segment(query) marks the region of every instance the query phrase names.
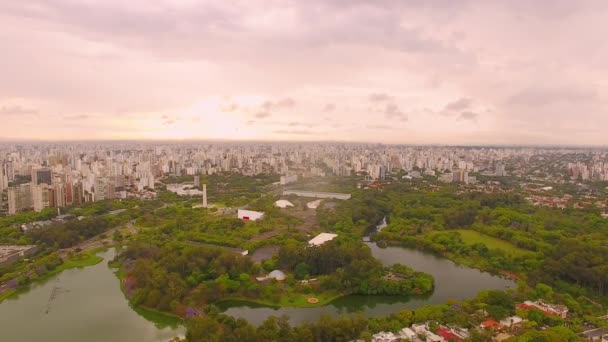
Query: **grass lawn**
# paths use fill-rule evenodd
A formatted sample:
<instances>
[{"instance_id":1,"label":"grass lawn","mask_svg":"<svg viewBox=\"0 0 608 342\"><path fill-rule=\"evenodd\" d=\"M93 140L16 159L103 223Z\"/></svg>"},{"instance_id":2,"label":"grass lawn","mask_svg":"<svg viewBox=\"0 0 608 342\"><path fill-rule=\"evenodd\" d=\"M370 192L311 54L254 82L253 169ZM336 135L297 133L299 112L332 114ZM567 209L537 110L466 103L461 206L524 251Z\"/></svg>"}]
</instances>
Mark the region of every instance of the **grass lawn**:
<instances>
[{"instance_id":1,"label":"grass lawn","mask_svg":"<svg viewBox=\"0 0 608 342\"><path fill-rule=\"evenodd\" d=\"M283 295L280 302L276 302L260 299L253 299L241 297L232 297L223 299L222 302L228 302L235 301L243 303L250 303L265 306L278 308L279 307L288 307L309 308L323 306L344 295L333 291L327 291L329 292L318 294L313 293L307 294L292 293ZM317 298L319 302L315 304L308 303L307 299L311 297Z\"/></svg>"},{"instance_id":2,"label":"grass lawn","mask_svg":"<svg viewBox=\"0 0 608 342\"><path fill-rule=\"evenodd\" d=\"M183 319L175 315L148 308L143 306L131 306L134 310L134 311L147 320L153 322L155 326L161 329L168 327L176 327L184 323Z\"/></svg>"},{"instance_id":3,"label":"grass lawn","mask_svg":"<svg viewBox=\"0 0 608 342\"><path fill-rule=\"evenodd\" d=\"M0 294L0 302L1 302L6 299L11 297L17 293L17 291L15 290L8 290Z\"/></svg>"},{"instance_id":4,"label":"grass lawn","mask_svg":"<svg viewBox=\"0 0 608 342\"><path fill-rule=\"evenodd\" d=\"M64 263L57 267L57 268L51 272L58 271L57 273L67 269L79 267L83 267L95 265L103 261L102 257L95 255L96 251L90 251L88 252L79 254L68 259L64 261Z\"/></svg>"},{"instance_id":5,"label":"grass lawn","mask_svg":"<svg viewBox=\"0 0 608 342\"><path fill-rule=\"evenodd\" d=\"M483 243L490 249L497 249L502 250L507 253L513 256L520 256L525 255L530 253L530 252L520 248L506 241L483 234L473 230L460 229L455 231L459 232L463 241L467 244Z\"/></svg>"},{"instance_id":6,"label":"grass lawn","mask_svg":"<svg viewBox=\"0 0 608 342\"><path fill-rule=\"evenodd\" d=\"M288 296L282 296L280 306L285 307L312 307L323 306L328 304L332 301L344 295L340 294L333 291L329 291L324 293L318 294L297 294L297 293L286 295ZM318 298L319 302L314 304L308 303L307 299L311 297Z\"/></svg>"},{"instance_id":7,"label":"grass lawn","mask_svg":"<svg viewBox=\"0 0 608 342\"><path fill-rule=\"evenodd\" d=\"M225 203L221 202L214 202L209 204L211 205L211 206L216 208L218 209L222 209L227 207Z\"/></svg>"}]
</instances>

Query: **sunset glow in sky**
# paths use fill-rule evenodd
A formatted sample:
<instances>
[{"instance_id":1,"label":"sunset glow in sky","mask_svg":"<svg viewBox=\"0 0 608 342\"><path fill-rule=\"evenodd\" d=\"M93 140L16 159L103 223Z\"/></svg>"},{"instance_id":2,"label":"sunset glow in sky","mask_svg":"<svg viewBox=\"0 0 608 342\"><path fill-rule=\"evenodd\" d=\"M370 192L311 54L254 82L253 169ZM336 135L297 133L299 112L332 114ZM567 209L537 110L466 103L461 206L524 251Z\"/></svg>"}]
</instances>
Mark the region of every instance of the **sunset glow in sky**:
<instances>
[{"instance_id":1,"label":"sunset glow in sky","mask_svg":"<svg viewBox=\"0 0 608 342\"><path fill-rule=\"evenodd\" d=\"M190 139L331 140L429 144L608 144L608 24L608 1L601 0L424 1L420 0L201 1L187 0L143 1L82 0L26 1L0 0L0 139Z\"/></svg>"}]
</instances>

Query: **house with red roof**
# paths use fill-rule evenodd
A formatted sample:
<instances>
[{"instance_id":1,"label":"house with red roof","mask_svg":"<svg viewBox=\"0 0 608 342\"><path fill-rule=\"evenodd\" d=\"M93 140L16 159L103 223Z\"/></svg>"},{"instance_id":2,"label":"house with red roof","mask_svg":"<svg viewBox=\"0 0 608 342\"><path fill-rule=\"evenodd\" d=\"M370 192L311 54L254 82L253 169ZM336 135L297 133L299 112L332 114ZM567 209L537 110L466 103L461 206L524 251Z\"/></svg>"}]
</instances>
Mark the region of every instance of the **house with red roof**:
<instances>
[{"instance_id":1,"label":"house with red roof","mask_svg":"<svg viewBox=\"0 0 608 342\"><path fill-rule=\"evenodd\" d=\"M502 329L502 325L498 322L495 320L490 318L484 321L480 324L480 328L485 329L498 330Z\"/></svg>"},{"instance_id":2,"label":"house with red roof","mask_svg":"<svg viewBox=\"0 0 608 342\"><path fill-rule=\"evenodd\" d=\"M445 327L442 326L437 329L437 335L441 336L442 337L447 341L462 341L463 339L458 335L449 329Z\"/></svg>"},{"instance_id":3,"label":"house with red roof","mask_svg":"<svg viewBox=\"0 0 608 342\"><path fill-rule=\"evenodd\" d=\"M567 307L563 305L547 304L541 301L526 301L523 303L517 304L517 308L525 310L530 310L534 309L539 310L545 314L549 316L549 315L561 317L563 319L567 318L568 311L569 311Z\"/></svg>"}]
</instances>

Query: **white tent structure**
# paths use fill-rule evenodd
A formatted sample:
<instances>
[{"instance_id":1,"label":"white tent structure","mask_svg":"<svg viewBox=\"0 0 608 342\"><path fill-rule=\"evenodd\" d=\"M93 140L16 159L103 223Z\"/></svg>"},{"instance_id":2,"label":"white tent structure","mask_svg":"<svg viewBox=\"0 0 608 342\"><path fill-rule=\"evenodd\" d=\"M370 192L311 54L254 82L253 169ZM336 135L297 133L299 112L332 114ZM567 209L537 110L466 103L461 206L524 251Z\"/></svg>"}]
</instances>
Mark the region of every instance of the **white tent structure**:
<instances>
[{"instance_id":1,"label":"white tent structure","mask_svg":"<svg viewBox=\"0 0 608 342\"><path fill-rule=\"evenodd\" d=\"M307 203L307 207L310 209L317 209L321 202L320 198L319 200L317 200L310 202Z\"/></svg>"},{"instance_id":2,"label":"white tent structure","mask_svg":"<svg viewBox=\"0 0 608 342\"><path fill-rule=\"evenodd\" d=\"M309 246L318 246L322 245L327 242L332 240L338 236L337 234L329 233L321 233L309 241Z\"/></svg>"},{"instance_id":3,"label":"white tent structure","mask_svg":"<svg viewBox=\"0 0 608 342\"><path fill-rule=\"evenodd\" d=\"M262 218L265 214L262 212L253 211L249 210L238 209L237 214L238 219L255 221Z\"/></svg>"},{"instance_id":4,"label":"white tent structure","mask_svg":"<svg viewBox=\"0 0 608 342\"><path fill-rule=\"evenodd\" d=\"M268 277L274 279L278 281L282 281L286 279L286 274L280 270L275 270L269 273Z\"/></svg>"},{"instance_id":5,"label":"white tent structure","mask_svg":"<svg viewBox=\"0 0 608 342\"><path fill-rule=\"evenodd\" d=\"M284 209L290 207L294 207L293 203L287 200L284 200L280 199L282 200L278 200L273 204L277 207Z\"/></svg>"},{"instance_id":6,"label":"white tent structure","mask_svg":"<svg viewBox=\"0 0 608 342\"><path fill-rule=\"evenodd\" d=\"M266 276L262 277L256 277L256 281L257 280L261 282L266 281L270 279L274 279L278 281L283 281L285 280L287 276L286 275L283 271L279 270L275 270L271 272Z\"/></svg>"}]
</instances>

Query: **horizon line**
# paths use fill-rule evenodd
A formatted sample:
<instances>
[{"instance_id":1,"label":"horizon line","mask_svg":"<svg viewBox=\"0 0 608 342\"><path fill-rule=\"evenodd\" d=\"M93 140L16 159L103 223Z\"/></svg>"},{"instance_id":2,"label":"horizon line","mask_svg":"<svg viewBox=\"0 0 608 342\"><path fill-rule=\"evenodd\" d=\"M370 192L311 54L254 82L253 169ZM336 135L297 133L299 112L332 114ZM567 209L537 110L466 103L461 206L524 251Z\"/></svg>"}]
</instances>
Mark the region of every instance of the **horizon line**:
<instances>
[{"instance_id":1,"label":"horizon line","mask_svg":"<svg viewBox=\"0 0 608 342\"><path fill-rule=\"evenodd\" d=\"M583 148L596 149L608 149L608 144L603 145L597 144L570 144L548 143L531 143L521 144L513 143L509 144L501 143L461 143L457 144L449 143L403 143L372 141L332 140L296 140L248 139L244 140L232 139L215 139L211 138L207 139L189 138L182 139L170 138L145 138L123 139L46 139L16 138L0 138L0 145L25 143L32 144L38 143L43 144L56 143L56 144L79 143L198 143L277 143L296 144L300 143L313 144L350 144L373 145L403 146L422 147L490 147L507 148L511 147L520 148L562 148L579 149Z\"/></svg>"}]
</instances>

